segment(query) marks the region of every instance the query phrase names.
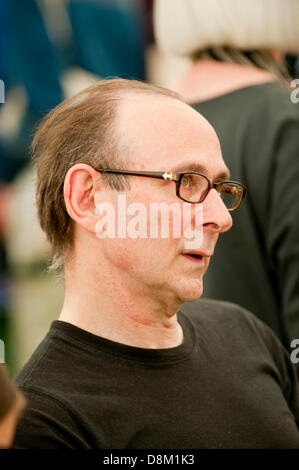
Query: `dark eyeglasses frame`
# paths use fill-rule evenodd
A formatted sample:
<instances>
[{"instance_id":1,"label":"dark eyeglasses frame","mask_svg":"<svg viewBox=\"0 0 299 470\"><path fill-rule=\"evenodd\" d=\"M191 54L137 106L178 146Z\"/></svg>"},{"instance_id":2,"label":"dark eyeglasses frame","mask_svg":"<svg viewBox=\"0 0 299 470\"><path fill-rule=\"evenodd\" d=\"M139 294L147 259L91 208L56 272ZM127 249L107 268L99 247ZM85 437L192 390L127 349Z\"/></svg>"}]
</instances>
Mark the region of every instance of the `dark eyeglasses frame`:
<instances>
[{"instance_id":1,"label":"dark eyeglasses frame","mask_svg":"<svg viewBox=\"0 0 299 470\"><path fill-rule=\"evenodd\" d=\"M174 181L176 184L176 194L180 199L190 203L195 204L203 202L207 196L210 190L214 188L218 193L217 189L220 185L227 184L233 184L242 189L242 194L236 206L230 209L226 209L231 212L237 209L241 203L245 195L246 191L245 186L240 183L233 181L222 181L217 183L210 181L207 176L197 172L188 171L182 172L172 172L164 171L166 172L137 171L133 171L110 169L101 169L93 168L98 172L138 176L148 177L165 180ZM208 188L206 192L202 198L198 202L189 201L181 197L179 193L180 189L181 181L184 175L194 174L198 175L206 179L208 183Z\"/></svg>"}]
</instances>

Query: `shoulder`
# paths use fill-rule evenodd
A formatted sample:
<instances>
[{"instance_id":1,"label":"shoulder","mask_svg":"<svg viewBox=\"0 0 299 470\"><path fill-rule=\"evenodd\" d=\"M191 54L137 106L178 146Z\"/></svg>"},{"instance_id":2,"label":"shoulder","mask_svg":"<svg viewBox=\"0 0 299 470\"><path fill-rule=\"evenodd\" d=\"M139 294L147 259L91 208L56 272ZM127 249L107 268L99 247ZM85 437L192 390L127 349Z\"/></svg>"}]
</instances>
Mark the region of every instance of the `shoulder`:
<instances>
[{"instance_id":1,"label":"shoulder","mask_svg":"<svg viewBox=\"0 0 299 470\"><path fill-rule=\"evenodd\" d=\"M19 387L36 386L41 388L41 384L45 384L46 388L52 389L51 387L47 387L50 383L51 379L49 371L56 368L56 376L59 371L59 361L61 358L61 354L54 345L57 338L53 335L53 331L51 328L50 330L34 351L32 355L15 378L16 383ZM53 365L48 370L46 373L46 365ZM55 350L56 354L53 354Z\"/></svg>"},{"instance_id":2,"label":"shoulder","mask_svg":"<svg viewBox=\"0 0 299 470\"><path fill-rule=\"evenodd\" d=\"M20 388L26 398L27 404L18 422L13 447L18 448L84 448L89 446L83 439L82 426L81 420L76 411L71 409L62 399L44 390L32 387Z\"/></svg>"},{"instance_id":3,"label":"shoulder","mask_svg":"<svg viewBox=\"0 0 299 470\"><path fill-rule=\"evenodd\" d=\"M237 346L241 344L245 347L253 347L257 349L262 349L273 356L274 352L284 355L285 351L280 341L270 327L260 320L250 312L244 308L234 303L209 299L200 299L196 301L184 304L181 310L191 321L196 329L207 331L220 339L225 338L230 342L234 341Z\"/></svg>"},{"instance_id":4,"label":"shoulder","mask_svg":"<svg viewBox=\"0 0 299 470\"><path fill-rule=\"evenodd\" d=\"M263 322L246 309L239 305L231 302L202 298L195 301L186 303L182 306L181 311L187 315L194 322L200 322L227 329L245 327L254 334L258 332L266 332L272 335L272 330Z\"/></svg>"},{"instance_id":5,"label":"shoulder","mask_svg":"<svg viewBox=\"0 0 299 470\"><path fill-rule=\"evenodd\" d=\"M239 355L250 355L264 360L276 369L280 381L285 383L285 387L288 388L290 380L293 382L296 378L296 372L294 367L290 360L289 354L271 328L246 309L236 304L230 302L218 301L210 299L200 299L196 301L184 304L181 310L189 319L192 323L199 339L202 335L209 344L221 343L223 348L231 357Z\"/></svg>"},{"instance_id":6,"label":"shoulder","mask_svg":"<svg viewBox=\"0 0 299 470\"><path fill-rule=\"evenodd\" d=\"M201 113L211 122L219 136L223 149L225 158L230 162L232 158L231 153L234 148L238 149L238 154L248 155L250 166L252 162L252 157L260 153L265 162L265 154L272 158L273 152L277 147L277 141L286 130L293 140L294 132L298 134L299 122L299 92L298 96L298 104L291 100L293 90L275 82L269 82L263 84L253 85L238 89L210 100L193 104L194 108ZM234 144L232 148L232 131L234 136ZM290 139L288 135L284 140Z\"/></svg>"},{"instance_id":7,"label":"shoulder","mask_svg":"<svg viewBox=\"0 0 299 470\"><path fill-rule=\"evenodd\" d=\"M286 121L295 121L299 122L299 103L296 105L294 98L294 90L276 82L271 82L264 84L246 87L231 94L231 99L237 100L241 98L245 105L248 103L248 106L243 108L243 112L247 112L250 116L254 117L258 116L263 119L263 127L271 124L279 126ZM260 119L258 121L260 124Z\"/></svg>"},{"instance_id":8,"label":"shoulder","mask_svg":"<svg viewBox=\"0 0 299 470\"><path fill-rule=\"evenodd\" d=\"M261 322L254 317L249 311L239 305L231 302L214 300L210 299L202 298L192 302L185 303L181 309L195 325L196 326L200 325L205 328L211 328L217 331L227 331L225 332L236 330L238 333L240 328L244 328L245 325L247 330L255 330L256 327L259 328Z\"/></svg>"},{"instance_id":9,"label":"shoulder","mask_svg":"<svg viewBox=\"0 0 299 470\"><path fill-rule=\"evenodd\" d=\"M74 370L81 371L84 367L84 362L80 340L80 333L75 337L72 336L72 326L60 321L54 321L50 329L47 334L35 350L16 377L15 380L19 387L33 387L39 389L43 389L49 392L58 388L62 391L68 390L70 382L74 379Z\"/></svg>"},{"instance_id":10,"label":"shoulder","mask_svg":"<svg viewBox=\"0 0 299 470\"><path fill-rule=\"evenodd\" d=\"M193 302L188 302L183 305L181 309L182 312L187 314L190 318L195 319L199 316L209 322L226 322L232 320L235 322L242 321L250 320L254 317L250 312L239 305L234 303L225 301L221 301L210 299L201 298Z\"/></svg>"},{"instance_id":11,"label":"shoulder","mask_svg":"<svg viewBox=\"0 0 299 470\"><path fill-rule=\"evenodd\" d=\"M239 109L242 114L239 118L243 116L252 116L261 115L261 117L266 115L268 122L276 121L280 122L286 119L299 119L299 91L290 87L290 88L278 82L269 82L265 83L246 86L239 88L215 98L204 102L200 102L194 105L195 107L208 106L219 108L222 103L225 111L233 112ZM267 125L267 122L262 123ZM229 104L229 111L227 107Z\"/></svg>"}]
</instances>

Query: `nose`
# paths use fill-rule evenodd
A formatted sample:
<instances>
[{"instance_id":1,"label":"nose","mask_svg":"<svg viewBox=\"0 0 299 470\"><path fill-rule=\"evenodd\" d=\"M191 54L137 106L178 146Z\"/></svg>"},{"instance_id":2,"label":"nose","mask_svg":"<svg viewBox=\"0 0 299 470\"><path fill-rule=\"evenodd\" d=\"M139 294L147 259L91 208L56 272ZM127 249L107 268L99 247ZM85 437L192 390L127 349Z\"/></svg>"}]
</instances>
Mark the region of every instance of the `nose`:
<instances>
[{"instance_id":1,"label":"nose","mask_svg":"<svg viewBox=\"0 0 299 470\"><path fill-rule=\"evenodd\" d=\"M228 231L231 227L233 222L230 213L223 202L221 198L219 193L214 188L209 191L207 196L203 202L203 223L204 227L216 232L222 233Z\"/></svg>"}]
</instances>

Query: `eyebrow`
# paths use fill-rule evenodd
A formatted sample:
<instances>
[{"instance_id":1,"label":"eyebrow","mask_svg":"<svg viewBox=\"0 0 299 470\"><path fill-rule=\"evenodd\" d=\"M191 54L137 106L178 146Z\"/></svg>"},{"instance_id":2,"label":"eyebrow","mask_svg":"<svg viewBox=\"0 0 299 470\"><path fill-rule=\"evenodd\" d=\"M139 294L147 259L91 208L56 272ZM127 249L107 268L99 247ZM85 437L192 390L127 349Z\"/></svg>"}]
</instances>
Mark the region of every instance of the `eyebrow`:
<instances>
[{"instance_id":1,"label":"eyebrow","mask_svg":"<svg viewBox=\"0 0 299 470\"><path fill-rule=\"evenodd\" d=\"M206 175L207 171L206 167L197 162L191 161L189 162L185 162L181 164L170 170L170 171L175 172L185 172L192 171L200 173ZM213 180L214 181L219 180L217 181L222 181L229 180L230 178L230 172L228 168L224 167L223 170L218 173L217 174Z\"/></svg>"}]
</instances>

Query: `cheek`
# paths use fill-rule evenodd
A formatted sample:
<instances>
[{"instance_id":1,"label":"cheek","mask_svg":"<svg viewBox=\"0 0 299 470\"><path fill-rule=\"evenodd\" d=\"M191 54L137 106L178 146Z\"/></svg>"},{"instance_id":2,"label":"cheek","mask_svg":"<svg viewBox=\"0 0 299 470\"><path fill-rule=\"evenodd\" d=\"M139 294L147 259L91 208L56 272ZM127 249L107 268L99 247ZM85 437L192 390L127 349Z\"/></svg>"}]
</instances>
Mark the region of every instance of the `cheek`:
<instances>
[{"instance_id":1,"label":"cheek","mask_svg":"<svg viewBox=\"0 0 299 470\"><path fill-rule=\"evenodd\" d=\"M147 223L147 231L149 238L155 239L159 239L163 242L168 239L170 245L177 244L180 239L184 237L184 230L187 224L190 225L190 220L193 217L188 217L183 209L183 205L171 202L173 203L157 203L157 206L153 206L148 212L149 215Z\"/></svg>"},{"instance_id":2,"label":"cheek","mask_svg":"<svg viewBox=\"0 0 299 470\"><path fill-rule=\"evenodd\" d=\"M132 245L132 241L125 239L123 240L121 239L108 240L105 247L106 257L113 265L120 267L118 268L130 269L131 266L136 264L138 260L138 249L136 253L136 251Z\"/></svg>"},{"instance_id":3,"label":"cheek","mask_svg":"<svg viewBox=\"0 0 299 470\"><path fill-rule=\"evenodd\" d=\"M108 257L110 262L119 269L134 273L137 275L137 273L143 274L145 278L160 277L174 260L178 250L177 245L179 240L175 239L163 239L136 239L132 240L128 239L122 240L114 240L113 242L107 251Z\"/></svg>"}]
</instances>

